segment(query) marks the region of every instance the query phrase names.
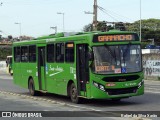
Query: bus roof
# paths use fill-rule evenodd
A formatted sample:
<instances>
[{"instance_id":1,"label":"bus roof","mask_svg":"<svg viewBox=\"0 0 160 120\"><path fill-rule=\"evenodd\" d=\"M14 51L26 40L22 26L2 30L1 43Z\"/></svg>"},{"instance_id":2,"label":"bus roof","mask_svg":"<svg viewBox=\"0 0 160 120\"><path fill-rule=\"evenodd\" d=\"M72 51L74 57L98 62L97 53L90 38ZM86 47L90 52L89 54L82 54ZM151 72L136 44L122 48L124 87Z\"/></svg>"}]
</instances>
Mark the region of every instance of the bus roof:
<instances>
[{"instance_id":1,"label":"bus roof","mask_svg":"<svg viewBox=\"0 0 160 120\"><path fill-rule=\"evenodd\" d=\"M6 57L8 58L13 57L11 55L9 56Z\"/></svg>"},{"instance_id":2,"label":"bus roof","mask_svg":"<svg viewBox=\"0 0 160 120\"><path fill-rule=\"evenodd\" d=\"M56 41L60 40L57 38L73 38L77 37L75 38L80 37L80 38L82 37L89 36L93 37L93 35L95 35L102 34L100 35L107 34L135 34L135 32L127 31L111 30L110 31L104 32L99 31L85 32L72 32L66 33L68 32L61 33L53 34L46 36L39 37L35 39L22 41L12 43L14 44L12 45L25 44L32 44L36 42L37 43L46 43L46 40L51 40L52 42L52 40Z\"/></svg>"}]
</instances>

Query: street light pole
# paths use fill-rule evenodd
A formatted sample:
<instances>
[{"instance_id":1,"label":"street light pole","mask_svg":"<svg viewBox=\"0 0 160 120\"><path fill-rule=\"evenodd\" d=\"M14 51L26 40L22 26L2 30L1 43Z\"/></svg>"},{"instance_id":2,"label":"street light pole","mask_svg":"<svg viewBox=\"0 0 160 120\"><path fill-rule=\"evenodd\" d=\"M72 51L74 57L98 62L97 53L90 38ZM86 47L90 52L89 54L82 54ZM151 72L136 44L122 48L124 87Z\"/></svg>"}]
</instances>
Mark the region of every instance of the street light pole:
<instances>
[{"instance_id":1,"label":"street light pole","mask_svg":"<svg viewBox=\"0 0 160 120\"><path fill-rule=\"evenodd\" d=\"M19 25L20 33L20 37L21 35L21 23L17 23L17 21L15 24Z\"/></svg>"},{"instance_id":2,"label":"street light pole","mask_svg":"<svg viewBox=\"0 0 160 120\"><path fill-rule=\"evenodd\" d=\"M142 32L141 30L142 26L142 24L141 21L142 23L141 18L141 14L142 16L141 11L142 13L141 8L141 0L140 1L140 42L142 39L142 34L141 36Z\"/></svg>"},{"instance_id":3,"label":"street light pole","mask_svg":"<svg viewBox=\"0 0 160 120\"><path fill-rule=\"evenodd\" d=\"M60 12L57 12L57 14L59 14L63 15L63 33L65 31L64 22L64 13Z\"/></svg>"},{"instance_id":4,"label":"street light pole","mask_svg":"<svg viewBox=\"0 0 160 120\"><path fill-rule=\"evenodd\" d=\"M50 29L54 29L55 31L55 35L57 32L57 26L53 27L50 27Z\"/></svg>"}]
</instances>

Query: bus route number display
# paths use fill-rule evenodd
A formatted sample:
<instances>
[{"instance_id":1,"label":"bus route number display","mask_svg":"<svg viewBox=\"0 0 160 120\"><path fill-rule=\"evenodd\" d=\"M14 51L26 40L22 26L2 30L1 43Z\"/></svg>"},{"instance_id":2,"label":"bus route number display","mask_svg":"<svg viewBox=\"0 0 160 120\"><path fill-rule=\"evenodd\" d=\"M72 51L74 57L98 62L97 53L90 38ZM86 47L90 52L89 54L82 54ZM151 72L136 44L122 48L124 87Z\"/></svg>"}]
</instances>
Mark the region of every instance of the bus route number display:
<instances>
[{"instance_id":1,"label":"bus route number display","mask_svg":"<svg viewBox=\"0 0 160 120\"><path fill-rule=\"evenodd\" d=\"M128 34L124 35L95 35L93 39L93 42L106 42L119 41L132 41L133 40L134 42L135 38L135 35L131 34Z\"/></svg>"}]
</instances>

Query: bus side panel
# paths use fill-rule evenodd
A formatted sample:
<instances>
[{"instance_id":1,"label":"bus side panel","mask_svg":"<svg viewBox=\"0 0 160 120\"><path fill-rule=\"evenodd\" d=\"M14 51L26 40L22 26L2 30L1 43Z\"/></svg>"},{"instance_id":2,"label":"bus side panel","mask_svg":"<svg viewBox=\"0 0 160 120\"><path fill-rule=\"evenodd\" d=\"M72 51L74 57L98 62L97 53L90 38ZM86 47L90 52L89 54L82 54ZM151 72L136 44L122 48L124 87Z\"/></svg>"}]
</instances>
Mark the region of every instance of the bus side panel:
<instances>
[{"instance_id":1,"label":"bus side panel","mask_svg":"<svg viewBox=\"0 0 160 120\"><path fill-rule=\"evenodd\" d=\"M21 87L28 88L28 71L29 73L28 66L30 64L25 63L21 63L21 73L20 71L21 75L21 79L19 80L23 81L21 85L23 86Z\"/></svg>"},{"instance_id":2,"label":"bus side panel","mask_svg":"<svg viewBox=\"0 0 160 120\"><path fill-rule=\"evenodd\" d=\"M52 74L53 74L52 70L54 69L53 66L54 66L53 63L49 63L47 64L46 65L46 81L47 91L51 93L56 93L57 89L56 84L56 80L53 76Z\"/></svg>"},{"instance_id":3,"label":"bus side panel","mask_svg":"<svg viewBox=\"0 0 160 120\"><path fill-rule=\"evenodd\" d=\"M21 85L23 82L21 79L21 72L22 74L21 67L21 63L14 63L13 66L13 70L15 74L13 75L13 79L14 83L21 86Z\"/></svg>"},{"instance_id":4,"label":"bus side panel","mask_svg":"<svg viewBox=\"0 0 160 120\"><path fill-rule=\"evenodd\" d=\"M57 63L55 64L47 64L48 70L48 74L46 75L47 83L47 91L53 93L64 95L67 95L67 85L69 81L70 80L74 80L76 75L74 74L76 74L74 64L65 64ZM47 74L47 71L46 72Z\"/></svg>"},{"instance_id":5,"label":"bus side panel","mask_svg":"<svg viewBox=\"0 0 160 120\"><path fill-rule=\"evenodd\" d=\"M37 67L37 63L31 63L27 65L29 67L25 70L27 71L27 75L26 79L25 84L28 85L29 76L30 77L32 77L34 81L35 89L38 90L39 90L39 85L38 78ZM27 87L28 87L29 86L27 86Z\"/></svg>"}]
</instances>

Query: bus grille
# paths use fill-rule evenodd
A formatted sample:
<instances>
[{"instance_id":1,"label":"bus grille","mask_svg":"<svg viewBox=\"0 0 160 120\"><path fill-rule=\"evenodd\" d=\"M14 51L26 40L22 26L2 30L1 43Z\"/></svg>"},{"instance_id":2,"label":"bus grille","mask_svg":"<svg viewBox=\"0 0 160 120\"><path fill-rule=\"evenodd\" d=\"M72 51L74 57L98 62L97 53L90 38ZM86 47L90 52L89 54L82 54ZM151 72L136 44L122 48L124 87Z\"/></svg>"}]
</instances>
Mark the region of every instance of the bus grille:
<instances>
[{"instance_id":1,"label":"bus grille","mask_svg":"<svg viewBox=\"0 0 160 120\"><path fill-rule=\"evenodd\" d=\"M106 89L106 92L110 95L114 95L125 94L132 93L136 93L137 89L137 87L131 87L133 88L129 88L115 89Z\"/></svg>"},{"instance_id":2,"label":"bus grille","mask_svg":"<svg viewBox=\"0 0 160 120\"><path fill-rule=\"evenodd\" d=\"M136 80L140 78L140 76L136 75L131 75L129 76L121 76L109 77L105 77L101 80L108 82L123 82Z\"/></svg>"}]
</instances>

